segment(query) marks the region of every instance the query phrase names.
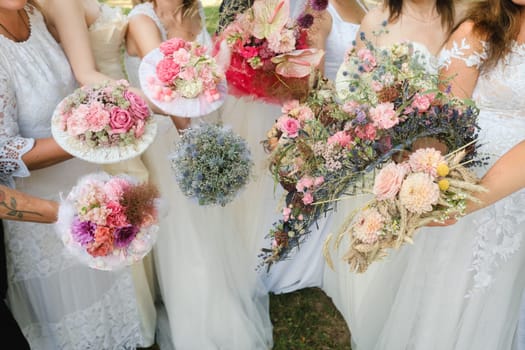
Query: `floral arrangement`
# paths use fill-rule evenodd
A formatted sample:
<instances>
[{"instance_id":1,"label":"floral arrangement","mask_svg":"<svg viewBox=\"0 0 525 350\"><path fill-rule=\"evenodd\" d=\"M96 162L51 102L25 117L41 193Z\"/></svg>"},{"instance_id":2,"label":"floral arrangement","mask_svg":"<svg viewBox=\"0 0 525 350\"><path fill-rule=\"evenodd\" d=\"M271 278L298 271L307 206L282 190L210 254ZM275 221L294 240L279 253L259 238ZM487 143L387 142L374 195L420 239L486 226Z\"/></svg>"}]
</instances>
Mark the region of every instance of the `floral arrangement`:
<instances>
[{"instance_id":1,"label":"floral arrangement","mask_svg":"<svg viewBox=\"0 0 525 350\"><path fill-rule=\"evenodd\" d=\"M247 184L251 175L253 165L250 152L245 141L230 129L219 125L203 124L197 127L184 130L180 140L176 145L175 151L170 157L177 182L181 190L187 197L196 199L200 205L219 205L224 206L233 200L238 192Z\"/></svg>"},{"instance_id":2,"label":"floral arrangement","mask_svg":"<svg viewBox=\"0 0 525 350\"><path fill-rule=\"evenodd\" d=\"M138 183L130 177L118 176L113 177L106 173L88 174L81 178L60 205L57 226L58 231L67 249L82 262L93 268L104 270L114 270L131 264L142 259L151 249L156 240L158 212L160 202L158 190L152 185L145 183Z\"/></svg>"},{"instance_id":3,"label":"floral arrangement","mask_svg":"<svg viewBox=\"0 0 525 350\"><path fill-rule=\"evenodd\" d=\"M73 155L82 159L96 163L112 163L136 156L143 152L153 140L156 133L156 125L151 118L152 114L145 101L141 97L130 90L128 81L123 80L117 81L108 81L102 84L86 86L77 89L57 106L52 121L52 131L54 137L61 147Z\"/></svg>"},{"instance_id":4,"label":"floral arrangement","mask_svg":"<svg viewBox=\"0 0 525 350\"><path fill-rule=\"evenodd\" d=\"M139 78L146 95L160 108L170 114L187 117L195 117L207 114L221 106L225 98L226 90L224 73L214 58L207 54L208 48L197 42L189 42L179 38L172 38L162 43L158 49L153 50L144 57L139 68Z\"/></svg>"},{"instance_id":5,"label":"floral arrangement","mask_svg":"<svg viewBox=\"0 0 525 350\"><path fill-rule=\"evenodd\" d=\"M337 208L337 201L346 196L362 192L372 180L374 171L391 159L402 160L408 152L431 145L445 149L457 149L469 144L465 159L467 166L478 165L482 160L476 159L477 120L478 110L471 101L459 99L437 88L440 83L437 74L430 74L420 56L411 52L412 46L406 42L387 49L376 50L372 45L358 51L352 48L348 63L341 68L335 90L328 82L320 80L304 102L292 101L284 104L283 113L269 132L265 143L270 153L271 170L276 181L280 183L286 192L285 204L282 209L282 218L274 223L270 231L271 247L263 249L263 259L268 265L284 259L311 233L311 227L324 215Z\"/></svg>"},{"instance_id":6,"label":"floral arrangement","mask_svg":"<svg viewBox=\"0 0 525 350\"><path fill-rule=\"evenodd\" d=\"M310 0L310 7L295 21L290 20L290 7L289 0L255 0L252 7L236 17L223 31L217 41L216 55L220 57L227 51L228 62L225 72L231 93L237 96L250 96L272 103L280 103L285 100L293 98L301 99L307 95L312 82L312 74L320 63L324 54L322 50L308 48L308 30L312 25L317 13L326 9L328 1L324 0Z\"/></svg>"},{"instance_id":7,"label":"floral arrangement","mask_svg":"<svg viewBox=\"0 0 525 350\"><path fill-rule=\"evenodd\" d=\"M417 229L433 221L440 221L465 215L466 201L478 201L472 194L485 191L474 174L461 163L466 154L464 150L455 151L445 156L433 148L421 148L411 154L407 161L399 163L391 162L384 166L375 178L373 189L374 198L368 205L355 215L351 215L341 230L340 235L350 235L350 245L344 258L349 264L352 270L360 273L365 272L371 263L385 257L390 248L398 249L404 243L413 243L413 235Z\"/></svg>"}]
</instances>

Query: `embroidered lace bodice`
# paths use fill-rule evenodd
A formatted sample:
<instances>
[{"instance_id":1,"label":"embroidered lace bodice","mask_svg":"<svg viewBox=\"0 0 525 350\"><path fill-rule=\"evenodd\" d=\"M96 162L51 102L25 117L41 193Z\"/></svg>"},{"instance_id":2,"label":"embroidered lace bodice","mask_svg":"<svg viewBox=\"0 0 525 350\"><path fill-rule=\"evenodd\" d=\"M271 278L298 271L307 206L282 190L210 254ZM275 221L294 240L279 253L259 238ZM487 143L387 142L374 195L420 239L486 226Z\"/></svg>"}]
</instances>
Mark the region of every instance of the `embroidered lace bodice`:
<instances>
[{"instance_id":1,"label":"embroidered lace bodice","mask_svg":"<svg viewBox=\"0 0 525 350\"><path fill-rule=\"evenodd\" d=\"M26 9L29 17L31 32L29 38L23 42L15 42L1 35L0 37L0 183L14 185L12 176L23 177L29 176L29 172L21 157L33 147L34 139L51 137L50 120L53 112L59 101L75 88L75 81L66 57L58 44L45 28L45 24L41 14L28 5Z\"/></svg>"},{"instance_id":2,"label":"embroidered lace bodice","mask_svg":"<svg viewBox=\"0 0 525 350\"><path fill-rule=\"evenodd\" d=\"M487 71L482 71L478 78L472 97L480 109L479 124L481 129L479 141L481 145L480 151L482 155L490 157L488 166L478 170L480 176L503 154L525 138L525 45L514 42L510 53L493 68ZM474 289L483 289L491 284L493 272L508 260L512 254L519 250L524 233L525 216L522 211L525 206L525 192L523 190L485 209L478 217L477 224L478 229L474 250L472 268L474 272ZM459 42L454 42L448 49L444 49L440 56L444 65L449 65L453 62L478 69L487 57L487 43L480 41L478 45L473 45L468 39L464 39Z\"/></svg>"},{"instance_id":3,"label":"embroidered lace bodice","mask_svg":"<svg viewBox=\"0 0 525 350\"><path fill-rule=\"evenodd\" d=\"M122 56L121 51L127 27L127 17L123 14L121 9L117 7L111 7L105 4L101 4L99 17L90 25L89 30L91 45L97 68L100 72L109 76L115 79L125 78L123 67L121 61Z\"/></svg>"}]
</instances>

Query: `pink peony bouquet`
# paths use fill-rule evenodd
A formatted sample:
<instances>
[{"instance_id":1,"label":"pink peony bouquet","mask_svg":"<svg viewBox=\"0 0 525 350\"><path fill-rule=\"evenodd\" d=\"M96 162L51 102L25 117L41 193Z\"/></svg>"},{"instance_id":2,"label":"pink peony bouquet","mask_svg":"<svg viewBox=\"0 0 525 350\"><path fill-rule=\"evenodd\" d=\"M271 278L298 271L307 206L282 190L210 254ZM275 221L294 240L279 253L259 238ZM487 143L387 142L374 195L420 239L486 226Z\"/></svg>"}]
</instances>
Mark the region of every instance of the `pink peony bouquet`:
<instances>
[{"instance_id":1,"label":"pink peony bouquet","mask_svg":"<svg viewBox=\"0 0 525 350\"><path fill-rule=\"evenodd\" d=\"M60 204L59 215L57 223L57 230L68 250L82 262L93 268L104 270L114 270L131 264L142 259L151 249L156 240L159 200L159 193L153 185L136 183L132 178L121 176L113 177L105 173L85 175Z\"/></svg>"},{"instance_id":2,"label":"pink peony bouquet","mask_svg":"<svg viewBox=\"0 0 525 350\"><path fill-rule=\"evenodd\" d=\"M183 117L196 117L207 114L220 107L225 98L226 88L224 74L213 57L207 54L207 48L197 42L188 42L179 38L173 38L162 43L158 49L154 50L144 57L139 70L141 85L147 96L160 108L167 113Z\"/></svg>"},{"instance_id":3,"label":"pink peony bouquet","mask_svg":"<svg viewBox=\"0 0 525 350\"><path fill-rule=\"evenodd\" d=\"M473 193L485 191L474 174L461 163L465 156L465 150L459 150L444 156L434 148L421 148L412 153L406 161L400 163L390 162L379 171L375 178L372 191L375 197L365 208L353 215L341 232L341 235L349 234L350 246L344 258L350 265L352 270L361 273L365 271L371 263L385 257L389 248L398 248L405 243L413 243L413 236L417 229L433 221L442 221L452 217L464 216L467 200L476 201Z\"/></svg>"},{"instance_id":4,"label":"pink peony bouquet","mask_svg":"<svg viewBox=\"0 0 525 350\"><path fill-rule=\"evenodd\" d=\"M57 106L52 121L52 131L54 137L61 147L73 155L82 159L96 163L113 163L136 156L143 152L152 141L156 132L156 124L153 123L150 110L146 103L141 97L130 90L128 81L123 80L109 81L99 85L85 86L77 89Z\"/></svg>"}]
</instances>

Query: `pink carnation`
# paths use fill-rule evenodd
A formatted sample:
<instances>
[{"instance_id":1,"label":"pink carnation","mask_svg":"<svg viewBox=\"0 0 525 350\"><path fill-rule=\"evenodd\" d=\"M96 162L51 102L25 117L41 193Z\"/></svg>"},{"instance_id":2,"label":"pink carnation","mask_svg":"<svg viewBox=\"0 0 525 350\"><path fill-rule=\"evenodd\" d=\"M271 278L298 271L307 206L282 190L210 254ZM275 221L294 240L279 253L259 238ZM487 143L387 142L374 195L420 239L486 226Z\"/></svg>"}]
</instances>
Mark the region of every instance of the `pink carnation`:
<instances>
[{"instance_id":1,"label":"pink carnation","mask_svg":"<svg viewBox=\"0 0 525 350\"><path fill-rule=\"evenodd\" d=\"M105 192L108 200L111 201L119 202L122 197L124 192L131 186L129 182L119 177L113 177L103 185L103 189Z\"/></svg>"},{"instance_id":2,"label":"pink carnation","mask_svg":"<svg viewBox=\"0 0 525 350\"><path fill-rule=\"evenodd\" d=\"M173 53L181 48L183 48L186 46L186 42L182 39L178 38L173 38L171 39L163 42L159 47L160 51L166 56L172 55Z\"/></svg>"},{"instance_id":3,"label":"pink carnation","mask_svg":"<svg viewBox=\"0 0 525 350\"><path fill-rule=\"evenodd\" d=\"M402 165L394 163L390 163L382 169L376 177L374 182L373 193L378 201L389 199L393 199L398 193L404 178L407 172L406 167Z\"/></svg>"},{"instance_id":4,"label":"pink carnation","mask_svg":"<svg viewBox=\"0 0 525 350\"><path fill-rule=\"evenodd\" d=\"M432 176L433 177L437 177L437 167L441 164L445 162L445 158L443 156L440 152L433 148L425 148L423 149L419 149L412 153L409 158L408 162L413 172L423 172Z\"/></svg>"},{"instance_id":5,"label":"pink carnation","mask_svg":"<svg viewBox=\"0 0 525 350\"><path fill-rule=\"evenodd\" d=\"M191 53L186 50L187 49L181 48L179 49L173 53L173 61L179 65L186 65L189 61L191 57Z\"/></svg>"},{"instance_id":6,"label":"pink carnation","mask_svg":"<svg viewBox=\"0 0 525 350\"><path fill-rule=\"evenodd\" d=\"M409 174L401 186L399 194L399 198L402 205L410 212L420 214L432 211L433 209L433 205L437 203L440 195L440 192L438 184L434 182L430 175L423 173L413 173Z\"/></svg>"},{"instance_id":7,"label":"pink carnation","mask_svg":"<svg viewBox=\"0 0 525 350\"><path fill-rule=\"evenodd\" d=\"M298 134L300 127L300 123L297 119L291 118L287 116L281 116L278 120L277 124L279 128L287 137L294 138L298 136Z\"/></svg>"},{"instance_id":8,"label":"pink carnation","mask_svg":"<svg viewBox=\"0 0 525 350\"><path fill-rule=\"evenodd\" d=\"M373 125L369 123L364 126L357 126L355 129L355 133L358 138L365 140L374 140L376 137L376 129Z\"/></svg>"},{"instance_id":9,"label":"pink carnation","mask_svg":"<svg viewBox=\"0 0 525 350\"><path fill-rule=\"evenodd\" d=\"M67 131L70 135L77 136L83 134L89 130L89 125L84 116L89 113L89 107L83 104L72 110L71 114L66 122Z\"/></svg>"},{"instance_id":10,"label":"pink carnation","mask_svg":"<svg viewBox=\"0 0 525 350\"><path fill-rule=\"evenodd\" d=\"M311 120L314 119L314 114L312 110L307 106L300 106L296 111L296 117L299 121L303 122L307 120Z\"/></svg>"},{"instance_id":11,"label":"pink carnation","mask_svg":"<svg viewBox=\"0 0 525 350\"><path fill-rule=\"evenodd\" d=\"M374 208L370 208L364 210L357 215L353 222L352 228L353 236L362 242L367 244L371 244L376 243L378 239L382 229L384 220L383 216Z\"/></svg>"},{"instance_id":12,"label":"pink carnation","mask_svg":"<svg viewBox=\"0 0 525 350\"><path fill-rule=\"evenodd\" d=\"M97 101L93 101L89 106L87 112L85 116L86 121L89 126L89 130L94 132L98 132L103 130L109 124L110 118L110 113L104 108L103 104Z\"/></svg>"},{"instance_id":13,"label":"pink carnation","mask_svg":"<svg viewBox=\"0 0 525 350\"><path fill-rule=\"evenodd\" d=\"M107 204L107 208L111 213L108 215L106 224L109 226L120 227L129 225L125 212L125 208L117 202L112 201Z\"/></svg>"},{"instance_id":14,"label":"pink carnation","mask_svg":"<svg viewBox=\"0 0 525 350\"><path fill-rule=\"evenodd\" d=\"M162 82L166 84L171 84L175 78L176 78L180 71L180 65L175 62L171 59L167 59L165 58L158 62L156 68L156 72L158 79Z\"/></svg>"},{"instance_id":15,"label":"pink carnation","mask_svg":"<svg viewBox=\"0 0 525 350\"><path fill-rule=\"evenodd\" d=\"M370 109L370 116L373 121L374 126L380 129L389 129L399 123L399 119L395 112L393 103L389 102L384 103L380 103L375 107Z\"/></svg>"},{"instance_id":16,"label":"pink carnation","mask_svg":"<svg viewBox=\"0 0 525 350\"><path fill-rule=\"evenodd\" d=\"M333 135L328 138L327 143L330 144L336 143L340 145L341 147L345 147L349 145L352 140L352 137L347 132L343 131L338 131Z\"/></svg>"},{"instance_id":17,"label":"pink carnation","mask_svg":"<svg viewBox=\"0 0 525 350\"><path fill-rule=\"evenodd\" d=\"M125 133L129 131L134 124L134 120L128 111L120 108L121 107L113 107L110 112L110 120L109 124L111 128L111 133L116 134Z\"/></svg>"},{"instance_id":18,"label":"pink carnation","mask_svg":"<svg viewBox=\"0 0 525 350\"><path fill-rule=\"evenodd\" d=\"M434 101L435 95L436 94L426 94L422 95L420 94L416 94L412 103L412 108L417 108L419 112L423 112L427 111L430 107L432 102Z\"/></svg>"}]
</instances>

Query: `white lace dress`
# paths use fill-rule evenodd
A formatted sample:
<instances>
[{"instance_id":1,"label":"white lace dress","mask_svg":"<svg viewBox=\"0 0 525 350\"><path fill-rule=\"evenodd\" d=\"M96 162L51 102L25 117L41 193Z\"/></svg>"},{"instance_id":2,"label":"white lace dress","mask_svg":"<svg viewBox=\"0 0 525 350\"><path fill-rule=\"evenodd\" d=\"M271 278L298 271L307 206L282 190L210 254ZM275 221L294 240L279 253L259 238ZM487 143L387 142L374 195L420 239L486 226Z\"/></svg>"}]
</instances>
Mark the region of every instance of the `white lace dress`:
<instances>
[{"instance_id":1,"label":"white lace dress","mask_svg":"<svg viewBox=\"0 0 525 350\"><path fill-rule=\"evenodd\" d=\"M263 288L258 288L254 269L255 253L248 249L246 241L238 227L238 219L247 215L246 208L238 213L236 206L216 207L202 207L192 200L187 199L180 191L174 178L168 158L179 136L170 118L158 115L157 119L160 132L152 146L144 154L143 159L150 171L150 179L159 186L161 192L169 201L169 212L162 225L154 252L156 269L165 310L160 310L158 342L162 349L203 350L227 349L232 350L266 350L272 347L272 330L268 309L268 297ZM137 5L128 16L147 16L156 23L163 40L167 40L167 33L155 12L151 3ZM140 58L126 55L125 62L130 81L137 86ZM211 39L204 26L197 40L211 49ZM201 6L201 17L204 22L204 14ZM162 316L167 312L167 319Z\"/></svg>"},{"instance_id":2,"label":"white lace dress","mask_svg":"<svg viewBox=\"0 0 525 350\"><path fill-rule=\"evenodd\" d=\"M396 294L384 304L386 317L376 332L363 332L364 336L357 335L357 350L445 349L450 350L478 349L483 350L508 350L512 348L517 327L521 297L525 286L525 248L522 242L525 231L525 191L522 190L485 209L463 218L454 226L422 229L416 236L415 245L404 250L409 257ZM483 145L480 152L491 157L488 167L499 157L525 138L525 46L515 44L511 53L494 68L480 75L472 96L480 109L479 124L481 128L480 141ZM485 51L474 52L467 40L455 44L452 50L442 52L445 63L455 60L469 67L477 68L486 56ZM361 317L370 317L367 307L374 310L376 299L367 297L363 302ZM486 171L485 167L479 170L479 176Z\"/></svg>"},{"instance_id":3,"label":"white lace dress","mask_svg":"<svg viewBox=\"0 0 525 350\"><path fill-rule=\"evenodd\" d=\"M64 255L63 246L52 225L5 221L7 266L9 283L8 294L8 304L33 349L38 350L133 349L144 342L142 334L132 277L128 269L117 272L98 271L78 264L75 259ZM35 139L51 137L50 122L52 113L59 101L76 87L70 67L62 50L49 33L39 12L28 5L26 9L29 16L31 31L30 37L24 42L17 43L0 36L0 139L0 170L2 182L16 184L17 189L39 197L58 200L60 193L67 194L79 176L98 170L93 164L74 159L39 170L29 171L21 157L33 147Z\"/></svg>"},{"instance_id":4,"label":"white lace dress","mask_svg":"<svg viewBox=\"0 0 525 350\"><path fill-rule=\"evenodd\" d=\"M330 226L325 229L335 236L326 247L334 264L334 270L326 264L324 269L323 282L322 288L331 299L346 321L351 332L352 349L374 350L374 342L377 338L390 311L389 307L401 288L400 283L401 278L406 268L408 259L407 252L414 247L393 251L384 260L371 264L366 273L356 273L350 270L349 265L342 258L345 254L349 245L348 234L344 237L336 248L335 239L339 229L343 224L347 216L366 205L373 197L368 194L354 196L339 202L337 211L332 217ZM436 73L438 68L438 61L423 44L413 42L414 51L430 73ZM377 349L390 350L390 347L378 347ZM345 68L341 66L339 74L341 74ZM414 348L418 350L428 348Z\"/></svg>"}]
</instances>

